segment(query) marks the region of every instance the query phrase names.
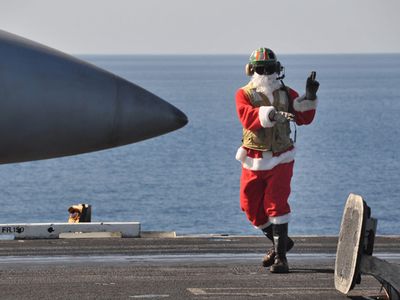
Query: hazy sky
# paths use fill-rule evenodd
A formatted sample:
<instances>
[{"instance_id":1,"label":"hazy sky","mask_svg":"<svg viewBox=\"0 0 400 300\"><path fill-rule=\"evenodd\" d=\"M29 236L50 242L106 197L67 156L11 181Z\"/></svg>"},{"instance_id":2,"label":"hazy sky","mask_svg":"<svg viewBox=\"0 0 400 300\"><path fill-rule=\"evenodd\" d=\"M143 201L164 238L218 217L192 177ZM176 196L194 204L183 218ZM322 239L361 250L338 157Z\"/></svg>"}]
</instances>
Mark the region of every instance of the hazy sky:
<instances>
[{"instance_id":1,"label":"hazy sky","mask_svg":"<svg viewBox=\"0 0 400 300\"><path fill-rule=\"evenodd\" d=\"M400 52L400 0L260 0L256 1L248 0L112 0L0 0L0 29L20 35L71 54L91 54L95 53L108 54L168 54L217 53L248 54L255 48L262 46L270 47L277 53L349 53Z\"/></svg>"}]
</instances>

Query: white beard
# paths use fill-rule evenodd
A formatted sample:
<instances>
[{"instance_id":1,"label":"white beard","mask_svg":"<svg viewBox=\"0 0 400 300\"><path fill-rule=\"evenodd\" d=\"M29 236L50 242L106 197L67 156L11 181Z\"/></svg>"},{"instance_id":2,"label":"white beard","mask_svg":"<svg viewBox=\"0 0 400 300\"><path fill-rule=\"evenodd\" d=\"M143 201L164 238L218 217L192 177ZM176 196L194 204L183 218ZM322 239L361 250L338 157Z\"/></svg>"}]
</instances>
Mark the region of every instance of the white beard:
<instances>
[{"instance_id":1,"label":"white beard","mask_svg":"<svg viewBox=\"0 0 400 300\"><path fill-rule=\"evenodd\" d=\"M269 75L260 75L256 73L253 74L251 81L253 85L256 89L256 91L262 93L267 96L271 103L274 101L273 92L281 87L281 84L279 80L277 80L278 74L276 73Z\"/></svg>"}]
</instances>

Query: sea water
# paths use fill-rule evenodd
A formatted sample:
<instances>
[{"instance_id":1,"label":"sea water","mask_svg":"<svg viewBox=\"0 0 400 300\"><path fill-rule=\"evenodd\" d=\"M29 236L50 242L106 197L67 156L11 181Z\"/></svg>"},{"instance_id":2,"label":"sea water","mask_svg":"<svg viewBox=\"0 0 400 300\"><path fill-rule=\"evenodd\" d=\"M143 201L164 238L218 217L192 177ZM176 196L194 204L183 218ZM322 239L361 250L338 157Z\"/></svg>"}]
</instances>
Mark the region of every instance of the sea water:
<instances>
[{"instance_id":1,"label":"sea water","mask_svg":"<svg viewBox=\"0 0 400 300\"><path fill-rule=\"evenodd\" d=\"M68 220L68 208L71 204L86 203L93 205L92 221L140 221L144 230L171 230L181 234L260 234L249 223L239 206L239 181L241 166L234 158L241 141L242 130L235 109L235 94L237 89L246 84L249 78L244 75L244 66L248 59L246 55L188 56L87 56L81 58L131 81L158 95L186 113L190 122L182 129L153 139L122 147L83 155L0 166L0 223L41 222L63 222ZM372 210L372 216L378 219L378 234L400 234L400 219L400 55L283 55L279 58L286 71L285 84L304 94L306 78L315 69L320 84L318 110L312 125L297 127L297 151L290 201L292 211L290 233L306 235L337 235L346 199L351 192L362 195ZM157 110L153 122L157 123Z\"/></svg>"}]
</instances>

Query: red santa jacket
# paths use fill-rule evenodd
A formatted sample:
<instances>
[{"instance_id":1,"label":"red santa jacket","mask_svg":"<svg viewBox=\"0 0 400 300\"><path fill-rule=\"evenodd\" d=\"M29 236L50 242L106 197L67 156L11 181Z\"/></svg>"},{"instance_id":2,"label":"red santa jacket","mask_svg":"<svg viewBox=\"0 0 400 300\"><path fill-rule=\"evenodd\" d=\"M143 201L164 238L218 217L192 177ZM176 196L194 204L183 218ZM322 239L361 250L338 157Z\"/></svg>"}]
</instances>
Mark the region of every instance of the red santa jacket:
<instances>
[{"instance_id":1,"label":"red santa jacket","mask_svg":"<svg viewBox=\"0 0 400 300\"><path fill-rule=\"evenodd\" d=\"M265 152L240 147L236 155L237 159L242 162L244 168L255 170L266 170L271 169L281 163L291 162L294 159L295 151L294 147L283 153L272 155L271 151L263 151ZM254 107L251 103L243 89L239 89L236 94L236 108L239 119L243 127L249 130L255 131L260 129L263 127L272 127L274 123L270 121L267 114L265 114L265 107L262 108L260 113L260 107ZM305 95L300 97L296 91L288 87L289 101L289 112L295 115L296 125L305 125L310 124L313 120L315 115L318 99L314 100L305 99Z\"/></svg>"}]
</instances>

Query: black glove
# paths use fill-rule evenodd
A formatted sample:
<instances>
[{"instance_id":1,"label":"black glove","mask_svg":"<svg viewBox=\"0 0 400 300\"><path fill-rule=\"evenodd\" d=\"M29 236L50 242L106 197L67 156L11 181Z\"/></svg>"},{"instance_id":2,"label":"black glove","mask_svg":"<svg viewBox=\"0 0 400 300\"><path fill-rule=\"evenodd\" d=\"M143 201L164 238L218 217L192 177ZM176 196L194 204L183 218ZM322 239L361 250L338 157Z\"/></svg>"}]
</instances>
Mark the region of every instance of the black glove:
<instances>
[{"instance_id":1,"label":"black glove","mask_svg":"<svg viewBox=\"0 0 400 300\"><path fill-rule=\"evenodd\" d=\"M269 117L271 121L274 121L281 124L287 122L294 121L294 115L290 113L281 111L276 111L275 109L270 112Z\"/></svg>"},{"instance_id":2,"label":"black glove","mask_svg":"<svg viewBox=\"0 0 400 300\"><path fill-rule=\"evenodd\" d=\"M308 78L307 77L306 88L306 99L309 100L314 100L317 98L316 94L318 90L319 86L319 82L315 80L316 74L316 73L314 70Z\"/></svg>"}]
</instances>

